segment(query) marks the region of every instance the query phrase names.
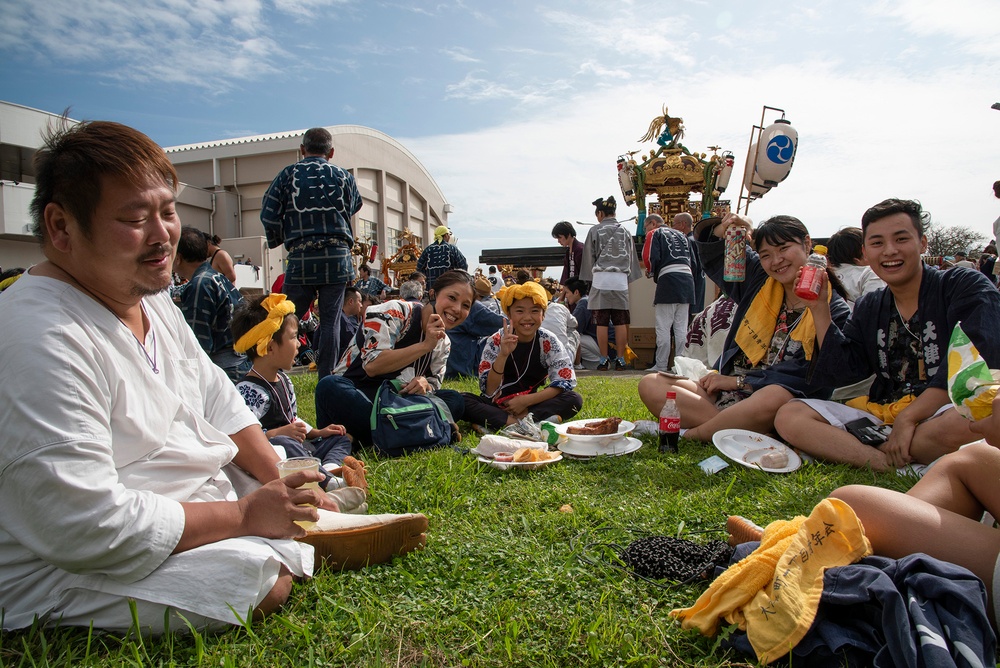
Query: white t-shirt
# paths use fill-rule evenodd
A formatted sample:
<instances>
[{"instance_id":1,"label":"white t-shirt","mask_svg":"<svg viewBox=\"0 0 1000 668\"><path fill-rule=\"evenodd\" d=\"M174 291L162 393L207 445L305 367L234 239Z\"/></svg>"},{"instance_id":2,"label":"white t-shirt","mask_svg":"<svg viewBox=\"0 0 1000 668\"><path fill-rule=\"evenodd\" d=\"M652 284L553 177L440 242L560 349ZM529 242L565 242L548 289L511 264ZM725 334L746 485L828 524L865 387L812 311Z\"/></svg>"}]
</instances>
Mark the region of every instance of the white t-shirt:
<instances>
[{"instance_id":1,"label":"white t-shirt","mask_svg":"<svg viewBox=\"0 0 1000 668\"><path fill-rule=\"evenodd\" d=\"M64 612L62 595L69 590L92 592L104 601L108 595L134 598L175 607L228 623L239 623L229 606L242 615L259 602L273 584L272 574L281 563L296 573L311 574L313 549L293 541L271 541L255 538L228 539L171 556L184 530L183 502L234 500L238 497L223 469L238 451L228 435L258 422L225 374L208 359L179 310L164 292L143 300L152 325L145 344L160 372L154 373L135 337L109 310L66 282L26 274L0 298L0 359L5 381L0 384L0 433L5 434L0 459L0 597L5 630L30 626L34 615L57 617Z\"/></svg>"},{"instance_id":2,"label":"white t-shirt","mask_svg":"<svg viewBox=\"0 0 1000 668\"><path fill-rule=\"evenodd\" d=\"M882 288L885 284L870 267L862 265L844 264L833 268L834 273L844 286L847 292L847 300L852 309L855 302L864 294Z\"/></svg>"},{"instance_id":3,"label":"white t-shirt","mask_svg":"<svg viewBox=\"0 0 1000 668\"><path fill-rule=\"evenodd\" d=\"M580 336L577 330L577 321L567 307L560 303L550 302L547 307L541 327L549 331L557 337L560 341L572 360L575 356L576 350L579 345Z\"/></svg>"}]
</instances>

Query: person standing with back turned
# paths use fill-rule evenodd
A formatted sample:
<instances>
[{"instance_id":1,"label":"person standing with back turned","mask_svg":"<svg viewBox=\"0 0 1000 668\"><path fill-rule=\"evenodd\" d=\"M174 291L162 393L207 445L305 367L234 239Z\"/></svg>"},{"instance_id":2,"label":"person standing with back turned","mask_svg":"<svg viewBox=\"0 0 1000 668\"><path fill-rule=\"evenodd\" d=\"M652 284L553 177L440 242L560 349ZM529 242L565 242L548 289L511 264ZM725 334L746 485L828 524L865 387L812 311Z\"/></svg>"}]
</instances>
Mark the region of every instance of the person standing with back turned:
<instances>
[{"instance_id":1,"label":"person standing with back turned","mask_svg":"<svg viewBox=\"0 0 1000 668\"><path fill-rule=\"evenodd\" d=\"M301 320L314 300L319 296L320 334L317 367L319 379L329 375L337 362L336 351L340 348L339 323L345 288L355 277L350 253L354 243L351 219L361 208L362 200L353 176L345 170L329 162L334 153L331 133L324 128L312 128L305 133L300 148L302 159L282 170L265 192L260 215L270 249L283 243L288 253L288 258L283 289L288 298L296 304L296 316Z\"/></svg>"},{"instance_id":2,"label":"person standing with back turned","mask_svg":"<svg viewBox=\"0 0 1000 668\"><path fill-rule=\"evenodd\" d=\"M609 370L613 364L616 370L625 369L624 353L628 342L628 328L630 321L628 284L640 278L641 272L639 262L631 236L615 218L616 204L614 197L610 196L606 199L597 199L593 203L598 224L589 229L585 243L580 278L592 282L589 305L596 324L601 359L597 370ZM608 332L606 326L610 324L614 325L615 339L620 355L612 362L608 356Z\"/></svg>"}]
</instances>

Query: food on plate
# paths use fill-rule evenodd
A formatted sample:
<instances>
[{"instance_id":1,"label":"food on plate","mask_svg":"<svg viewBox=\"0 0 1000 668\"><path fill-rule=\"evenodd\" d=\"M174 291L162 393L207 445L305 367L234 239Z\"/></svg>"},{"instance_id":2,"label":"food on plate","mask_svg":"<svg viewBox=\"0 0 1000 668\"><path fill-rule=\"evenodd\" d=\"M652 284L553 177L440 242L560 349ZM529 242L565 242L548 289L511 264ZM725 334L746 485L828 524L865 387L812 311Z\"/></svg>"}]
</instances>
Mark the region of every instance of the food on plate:
<instances>
[{"instance_id":1,"label":"food on plate","mask_svg":"<svg viewBox=\"0 0 1000 668\"><path fill-rule=\"evenodd\" d=\"M750 451L744 456L744 461L757 464L763 468L774 469L780 469L786 467L790 461L786 451L770 446L769 447Z\"/></svg>"},{"instance_id":2,"label":"food on plate","mask_svg":"<svg viewBox=\"0 0 1000 668\"><path fill-rule=\"evenodd\" d=\"M617 433L619 426L622 421L621 417L612 417L601 420L593 421L581 426L571 426L566 428L566 433L574 435L608 435Z\"/></svg>"},{"instance_id":3,"label":"food on plate","mask_svg":"<svg viewBox=\"0 0 1000 668\"><path fill-rule=\"evenodd\" d=\"M759 462L762 467L776 469L784 468L788 465L789 459L786 452L779 450L772 450L761 457Z\"/></svg>"},{"instance_id":4,"label":"food on plate","mask_svg":"<svg viewBox=\"0 0 1000 668\"><path fill-rule=\"evenodd\" d=\"M516 463L523 463L547 461L555 458L558 454L557 450L552 452L536 448L521 448L514 453L513 460Z\"/></svg>"},{"instance_id":5,"label":"food on plate","mask_svg":"<svg viewBox=\"0 0 1000 668\"><path fill-rule=\"evenodd\" d=\"M493 456L494 461L502 463L508 463L514 461L514 454L510 452L496 452Z\"/></svg>"}]
</instances>

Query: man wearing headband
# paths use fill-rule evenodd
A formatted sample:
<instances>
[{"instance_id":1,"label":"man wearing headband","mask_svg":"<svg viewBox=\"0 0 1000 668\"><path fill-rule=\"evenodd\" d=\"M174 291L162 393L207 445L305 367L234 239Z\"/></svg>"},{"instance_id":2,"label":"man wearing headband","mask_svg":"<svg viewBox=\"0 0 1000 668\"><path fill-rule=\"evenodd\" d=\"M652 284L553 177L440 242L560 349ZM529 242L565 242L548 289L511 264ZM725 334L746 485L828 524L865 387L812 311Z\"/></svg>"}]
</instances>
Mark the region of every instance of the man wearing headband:
<instances>
[{"instance_id":1,"label":"man wearing headband","mask_svg":"<svg viewBox=\"0 0 1000 668\"><path fill-rule=\"evenodd\" d=\"M590 228L585 243L580 278L591 282L589 306L597 326L598 343L602 357L597 370L609 370L612 366L617 370L625 369L624 351L627 344L630 320L628 284L639 278L642 273L634 243L629 232L615 219L616 205L614 196L603 199L597 199L593 203L598 224ZM609 323L614 326L615 338L619 345L619 356L613 361L608 358L608 327Z\"/></svg>"},{"instance_id":2,"label":"man wearing headband","mask_svg":"<svg viewBox=\"0 0 1000 668\"><path fill-rule=\"evenodd\" d=\"M422 252L417 263L417 270L425 275L427 285L433 286L438 277L450 270L468 270L467 260L457 247L451 243L452 236L449 227L440 224L434 231L435 242L427 246Z\"/></svg>"},{"instance_id":3,"label":"man wearing headband","mask_svg":"<svg viewBox=\"0 0 1000 668\"><path fill-rule=\"evenodd\" d=\"M319 379L329 375L338 361L335 353L340 347L339 319L346 285L355 277L350 252L354 244L352 218L362 207L362 199L352 174L330 162L334 153L332 135L324 128L312 128L305 133L300 148L303 159L280 172L264 195L260 216L270 249L284 244L288 254L283 290L297 306L297 317L301 320L318 294L319 302L320 332L317 366Z\"/></svg>"}]
</instances>

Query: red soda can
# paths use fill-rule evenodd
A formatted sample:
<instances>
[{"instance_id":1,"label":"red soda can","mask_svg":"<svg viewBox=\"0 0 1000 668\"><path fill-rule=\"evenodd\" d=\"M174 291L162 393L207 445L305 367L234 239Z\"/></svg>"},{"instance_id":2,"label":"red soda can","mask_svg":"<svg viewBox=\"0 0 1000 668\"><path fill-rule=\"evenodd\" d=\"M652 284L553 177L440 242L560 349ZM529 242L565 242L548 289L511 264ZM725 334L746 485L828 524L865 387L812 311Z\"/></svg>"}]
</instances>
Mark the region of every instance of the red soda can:
<instances>
[{"instance_id":1,"label":"red soda can","mask_svg":"<svg viewBox=\"0 0 1000 668\"><path fill-rule=\"evenodd\" d=\"M746 233L744 229L736 225L732 225L726 229L725 238L724 271L723 279L727 282L741 282L745 279L746 265Z\"/></svg>"}]
</instances>

